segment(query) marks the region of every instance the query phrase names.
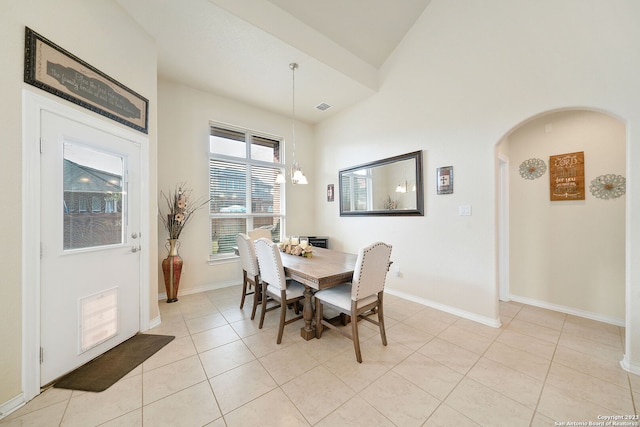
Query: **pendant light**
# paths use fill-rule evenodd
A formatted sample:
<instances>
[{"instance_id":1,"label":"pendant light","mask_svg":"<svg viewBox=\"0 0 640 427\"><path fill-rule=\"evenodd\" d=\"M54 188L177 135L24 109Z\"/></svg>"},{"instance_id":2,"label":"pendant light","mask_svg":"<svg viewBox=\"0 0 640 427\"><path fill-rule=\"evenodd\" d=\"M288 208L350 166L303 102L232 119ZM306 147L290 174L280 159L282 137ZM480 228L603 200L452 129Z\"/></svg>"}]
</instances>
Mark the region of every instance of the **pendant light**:
<instances>
[{"instance_id":1,"label":"pendant light","mask_svg":"<svg viewBox=\"0 0 640 427\"><path fill-rule=\"evenodd\" d=\"M291 168L290 179L293 184L299 184L303 185L308 184L308 181L295 157L296 142L295 123L295 71L298 67L298 63L290 63L289 67L292 71L292 139L293 143L292 147L293 159L293 163ZM276 183L282 184L286 182L285 176L281 173L276 176Z\"/></svg>"}]
</instances>

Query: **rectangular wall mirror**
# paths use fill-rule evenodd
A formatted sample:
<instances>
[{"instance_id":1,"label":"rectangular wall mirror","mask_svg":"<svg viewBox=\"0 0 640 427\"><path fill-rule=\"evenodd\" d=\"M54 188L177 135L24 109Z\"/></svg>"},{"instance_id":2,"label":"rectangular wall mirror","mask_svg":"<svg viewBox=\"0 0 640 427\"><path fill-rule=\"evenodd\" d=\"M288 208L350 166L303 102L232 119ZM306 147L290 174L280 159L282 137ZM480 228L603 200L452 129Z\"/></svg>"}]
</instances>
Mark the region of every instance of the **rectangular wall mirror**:
<instances>
[{"instance_id":1,"label":"rectangular wall mirror","mask_svg":"<svg viewBox=\"0 0 640 427\"><path fill-rule=\"evenodd\" d=\"M424 216L422 157L422 151L409 153L339 170L340 216Z\"/></svg>"}]
</instances>

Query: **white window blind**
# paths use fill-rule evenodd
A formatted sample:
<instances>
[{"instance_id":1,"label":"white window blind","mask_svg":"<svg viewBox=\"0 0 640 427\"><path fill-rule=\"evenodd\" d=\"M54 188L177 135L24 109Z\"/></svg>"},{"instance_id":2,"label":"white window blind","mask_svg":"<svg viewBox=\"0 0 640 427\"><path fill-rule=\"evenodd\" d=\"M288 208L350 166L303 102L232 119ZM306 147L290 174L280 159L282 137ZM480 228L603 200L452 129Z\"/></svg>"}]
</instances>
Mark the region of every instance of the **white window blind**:
<instances>
[{"instance_id":1,"label":"white window blind","mask_svg":"<svg viewBox=\"0 0 640 427\"><path fill-rule=\"evenodd\" d=\"M209 182L211 202L210 207L211 231L211 254L213 258L232 254L237 234L256 228L262 227L270 229L273 241L279 241L284 219L283 198L281 185L275 183L277 174L284 172L280 159L280 139L263 135L253 131L216 125L212 125L210 139Z\"/></svg>"},{"instance_id":2,"label":"white window blind","mask_svg":"<svg viewBox=\"0 0 640 427\"><path fill-rule=\"evenodd\" d=\"M342 175L341 187L342 185L340 198L341 196L342 209L345 211L364 211L372 209L371 180L370 169L368 169L355 173Z\"/></svg>"}]
</instances>

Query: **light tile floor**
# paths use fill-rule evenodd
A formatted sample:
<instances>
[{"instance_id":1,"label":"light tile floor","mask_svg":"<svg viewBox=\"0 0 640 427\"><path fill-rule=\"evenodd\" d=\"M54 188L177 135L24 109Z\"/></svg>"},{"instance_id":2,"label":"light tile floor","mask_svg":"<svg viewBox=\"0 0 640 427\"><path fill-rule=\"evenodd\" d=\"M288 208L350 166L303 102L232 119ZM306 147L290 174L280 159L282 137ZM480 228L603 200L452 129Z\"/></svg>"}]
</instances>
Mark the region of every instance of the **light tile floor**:
<instances>
[{"instance_id":1,"label":"light tile floor","mask_svg":"<svg viewBox=\"0 0 640 427\"><path fill-rule=\"evenodd\" d=\"M320 340L303 341L299 333L301 321L287 326L282 344L276 345L278 310L268 313L264 329L258 330L258 320L250 320L250 304L239 310L240 286L180 297L175 304L160 303L162 324L148 333L173 334L177 338L105 392L89 393L50 388L17 411L0 421L1 427L16 426L280 426L550 426L571 422L598 422L601 416L638 414L640 407L640 377L626 372L618 365L623 353L624 331L620 327L511 302L500 304L502 328L492 328L386 294L384 299L389 346L382 346L376 326L361 322L363 363L356 363L352 343L334 331L326 331Z\"/></svg>"}]
</instances>

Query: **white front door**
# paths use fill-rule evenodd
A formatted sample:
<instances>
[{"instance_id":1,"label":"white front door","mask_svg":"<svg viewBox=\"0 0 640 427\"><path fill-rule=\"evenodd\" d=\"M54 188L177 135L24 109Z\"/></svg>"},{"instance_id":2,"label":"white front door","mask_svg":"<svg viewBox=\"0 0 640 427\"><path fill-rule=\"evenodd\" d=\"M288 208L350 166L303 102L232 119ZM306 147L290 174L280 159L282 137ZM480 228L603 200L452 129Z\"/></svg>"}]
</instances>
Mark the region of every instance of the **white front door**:
<instances>
[{"instance_id":1,"label":"white front door","mask_svg":"<svg viewBox=\"0 0 640 427\"><path fill-rule=\"evenodd\" d=\"M89 361L132 336L140 330L140 175L140 147L137 143L42 109L41 122L41 288L40 327L41 357L40 384L44 385Z\"/></svg>"}]
</instances>

